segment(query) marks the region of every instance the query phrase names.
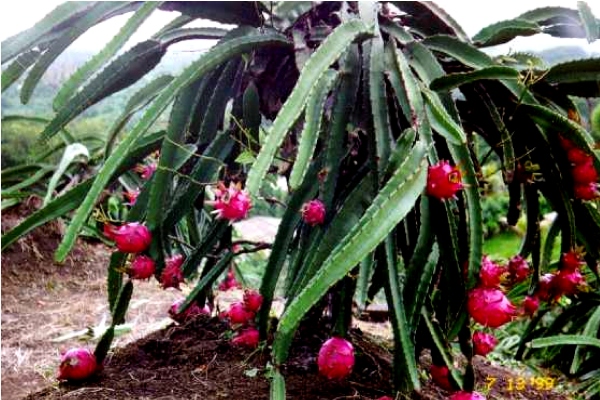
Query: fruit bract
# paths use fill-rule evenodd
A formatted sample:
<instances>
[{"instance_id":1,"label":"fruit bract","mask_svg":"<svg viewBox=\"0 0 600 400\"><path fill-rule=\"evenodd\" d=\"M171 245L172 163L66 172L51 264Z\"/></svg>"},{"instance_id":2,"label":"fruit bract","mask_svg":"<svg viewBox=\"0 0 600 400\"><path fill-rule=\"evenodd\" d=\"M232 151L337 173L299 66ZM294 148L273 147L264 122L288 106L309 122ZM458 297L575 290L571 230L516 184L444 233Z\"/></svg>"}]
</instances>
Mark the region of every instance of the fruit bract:
<instances>
[{"instance_id":1,"label":"fruit bract","mask_svg":"<svg viewBox=\"0 0 600 400\"><path fill-rule=\"evenodd\" d=\"M309 225L314 226L319 225L323 223L325 219L326 211L325 206L323 202L317 199L309 201L302 206L302 215L303 221Z\"/></svg>"},{"instance_id":2,"label":"fruit bract","mask_svg":"<svg viewBox=\"0 0 600 400\"><path fill-rule=\"evenodd\" d=\"M465 392L461 391L455 393L448 398L451 400L486 400L486 397L477 392Z\"/></svg>"},{"instance_id":3,"label":"fruit bract","mask_svg":"<svg viewBox=\"0 0 600 400\"><path fill-rule=\"evenodd\" d=\"M473 341L474 353L477 355L485 356L490 353L494 349L498 342L494 335L479 331L478 331L473 334Z\"/></svg>"},{"instance_id":4,"label":"fruit bract","mask_svg":"<svg viewBox=\"0 0 600 400\"><path fill-rule=\"evenodd\" d=\"M74 348L69 350L61 356L61 361L58 372L57 379L62 380L80 380L87 379L95 373L97 369L97 364L95 356L89 349L81 348Z\"/></svg>"},{"instance_id":5,"label":"fruit bract","mask_svg":"<svg viewBox=\"0 0 600 400\"><path fill-rule=\"evenodd\" d=\"M184 281L183 272L181 269L184 259L182 255L175 255L165 261L165 267L161 273L160 282L163 288L166 289L171 287L176 289L180 289L180 283Z\"/></svg>"},{"instance_id":6,"label":"fruit bract","mask_svg":"<svg viewBox=\"0 0 600 400\"><path fill-rule=\"evenodd\" d=\"M449 391L453 390L452 384L449 379L449 369L445 366L440 366L433 364L430 367L430 372L434 383L443 389Z\"/></svg>"},{"instance_id":7,"label":"fruit bract","mask_svg":"<svg viewBox=\"0 0 600 400\"><path fill-rule=\"evenodd\" d=\"M127 204L131 206L135 205L136 200L140 193L140 191L139 189L135 189L133 190L124 192L124 197L129 201L125 204Z\"/></svg>"},{"instance_id":8,"label":"fruit bract","mask_svg":"<svg viewBox=\"0 0 600 400\"><path fill-rule=\"evenodd\" d=\"M232 344L252 348L256 348L259 343L259 333L257 329L251 327L243 330L235 336L232 340Z\"/></svg>"},{"instance_id":9,"label":"fruit bract","mask_svg":"<svg viewBox=\"0 0 600 400\"><path fill-rule=\"evenodd\" d=\"M243 302L246 309L251 312L255 313L259 310L263 300L263 298L257 291L253 290L245 290L243 297Z\"/></svg>"},{"instance_id":10,"label":"fruit bract","mask_svg":"<svg viewBox=\"0 0 600 400\"><path fill-rule=\"evenodd\" d=\"M453 198L457 192L463 188L461 173L457 167L451 165L446 161L442 161L428 168L427 187L426 191L428 195L442 200Z\"/></svg>"},{"instance_id":11,"label":"fruit bract","mask_svg":"<svg viewBox=\"0 0 600 400\"><path fill-rule=\"evenodd\" d=\"M568 296L576 294L579 290L579 286L580 287L585 285L585 280L582 274L577 270L570 271L566 269L562 269L556 274L554 279L552 283L557 295L566 295Z\"/></svg>"},{"instance_id":12,"label":"fruit bract","mask_svg":"<svg viewBox=\"0 0 600 400\"><path fill-rule=\"evenodd\" d=\"M467 307L470 315L475 321L487 327L496 328L510 321L515 314L516 308L504 294L503 292L498 289L478 287L469 291Z\"/></svg>"},{"instance_id":13,"label":"fruit bract","mask_svg":"<svg viewBox=\"0 0 600 400\"><path fill-rule=\"evenodd\" d=\"M154 260L147 256L143 255L137 255L134 259L130 266L128 270L129 276L133 279L148 279L154 275L155 269L155 265Z\"/></svg>"},{"instance_id":14,"label":"fruit bract","mask_svg":"<svg viewBox=\"0 0 600 400\"><path fill-rule=\"evenodd\" d=\"M334 379L336 380L345 378L351 373L355 360L353 345L348 341L339 337L332 337L323 344L319 352L317 361L318 365L319 373L329 379Z\"/></svg>"},{"instance_id":15,"label":"fruit bract","mask_svg":"<svg viewBox=\"0 0 600 400\"><path fill-rule=\"evenodd\" d=\"M144 225L138 222L132 222L123 225L115 229L112 229L112 238L115 242L118 250L125 253L139 253L148 249L152 241L152 236L149 229Z\"/></svg>"},{"instance_id":16,"label":"fruit bract","mask_svg":"<svg viewBox=\"0 0 600 400\"><path fill-rule=\"evenodd\" d=\"M252 207L250 198L246 191L241 190L241 185L230 184L229 188L226 188L222 182L221 182L215 191L216 199L212 204L213 204L218 218L234 221L246 218L247 214Z\"/></svg>"},{"instance_id":17,"label":"fruit bract","mask_svg":"<svg viewBox=\"0 0 600 400\"><path fill-rule=\"evenodd\" d=\"M135 171L139 173L140 173L141 178L145 180L149 180L157 169L157 164L153 162L149 164L139 164L135 167Z\"/></svg>"}]
</instances>

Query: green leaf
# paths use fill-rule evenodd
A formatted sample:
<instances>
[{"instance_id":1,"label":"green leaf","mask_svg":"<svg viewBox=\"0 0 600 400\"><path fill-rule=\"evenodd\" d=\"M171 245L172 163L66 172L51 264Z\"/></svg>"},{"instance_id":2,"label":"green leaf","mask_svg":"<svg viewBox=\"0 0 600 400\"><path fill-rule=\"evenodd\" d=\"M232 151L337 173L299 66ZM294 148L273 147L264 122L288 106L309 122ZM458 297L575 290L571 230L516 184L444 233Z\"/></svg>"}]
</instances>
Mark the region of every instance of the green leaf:
<instances>
[{"instance_id":1,"label":"green leaf","mask_svg":"<svg viewBox=\"0 0 600 400\"><path fill-rule=\"evenodd\" d=\"M58 110L65 106L67 102L76 92L83 83L88 79L103 65L112 57L116 54L119 49L124 45L140 26L152 13L161 3L159 2L146 2L133 14L122 28L104 48L103 50L95 55L69 77L55 97L53 103L53 109Z\"/></svg>"},{"instance_id":2,"label":"green leaf","mask_svg":"<svg viewBox=\"0 0 600 400\"><path fill-rule=\"evenodd\" d=\"M95 349L94 354L97 364L101 365L109 351L111 345L114 338L115 330L115 326L110 326L104 334L98 343Z\"/></svg>"},{"instance_id":3,"label":"green leaf","mask_svg":"<svg viewBox=\"0 0 600 400\"><path fill-rule=\"evenodd\" d=\"M142 109L150 103L174 78L169 75L161 75L151 81L131 96L122 112L109 129L106 141L105 149L104 153L105 159L111 154L112 148L117 137L120 132L130 120L134 114Z\"/></svg>"},{"instance_id":4,"label":"green leaf","mask_svg":"<svg viewBox=\"0 0 600 400\"><path fill-rule=\"evenodd\" d=\"M261 14L267 9L259 2L242 1L228 2L198 1L191 2L181 1L166 1L160 7L161 10L170 11L176 11L194 18L199 18L213 20L225 24L232 24L241 26L248 25L255 27L260 27L264 22L264 18Z\"/></svg>"},{"instance_id":5,"label":"green leaf","mask_svg":"<svg viewBox=\"0 0 600 400\"><path fill-rule=\"evenodd\" d=\"M2 123L7 123L15 121L20 121L37 123L46 125L51 121L47 119L40 117L29 116L21 115L11 115L2 117ZM73 136L67 129L63 128L59 132L62 139L65 144L70 144L76 142Z\"/></svg>"},{"instance_id":6,"label":"green leaf","mask_svg":"<svg viewBox=\"0 0 600 400\"><path fill-rule=\"evenodd\" d=\"M330 69L323 74L314 87L309 95L305 113L305 120L303 129L299 140L298 151L289 179L289 184L293 191L298 188L302 182L308 169L310 160L316 148L317 142L321 128L321 124L323 117L324 107L327 96L337 77L337 71Z\"/></svg>"},{"instance_id":7,"label":"green leaf","mask_svg":"<svg viewBox=\"0 0 600 400\"><path fill-rule=\"evenodd\" d=\"M52 166L42 166L37 172L31 176L21 181L14 185L0 191L2 196L7 196L12 195L21 190L29 187L39 182L55 168Z\"/></svg>"},{"instance_id":8,"label":"green leaf","mask_svg":"<svg viewBox=\"0 0 600 400\"><path fill-rule=\"evenodd\" d=\"M109 310L111 311L111 315L114 315L117 299L123 285L123 274L120 270L125 264L127 258L127 254L116 251L111 254L111 255L107 273L107 294L109 306Z\"/></svg>"},{"instance_id":9,"label":"green leaf","mask_svg":"<svg viewBox=\"0 0 600 400\"><path fill-rule=\"evenodd\" d=\"M1 43L1 58L3 63L7 62L12 58L25 51L31 50L32 47L35 46L36 42L54 30L63 27L67 27L72 24L84 15L89 10L96 5L96 2L80 1L72 1L61 4L39 21L33 27L8 38Z\"/></svg>"},{"instance_id":10,"label":"green leaf","mask_svg":"<svg viewBox=\"0 0 600 400\"><path fill-rule=\"evenodd\" d=\"M530 21L538 24L541 26L549 25L559 23L579 23L579 16L577 11L566 7L541 7L526 12L518 16L517 19Z\"/></svg>"},{"instance_id":11,"label":"green leaf","mask_svg":"<svg viewBox=\"0 0 600 400\"><path fill-rule=\"evenodd\" d=\"M188 278L195 273L203 258L212 250L215 245L226 232L229 228L229 224L227 220L216 220L207 232L199 246L195 248L185 260L181 267L184 277Z\"/></svg>"},{"instance_id":12,"label":"green leaf","mask_svg":"<svg viewBox=\"0 0 600 400\"><path fill-rule=\"evenodd\" d=\"M466 143L466 135L463 131L462 128L450 115L435 93L426 88L423 88L422 92L427 104L426 110L430 121L431 121L432 127L449 142L452 144L458 145Z\"/></svg>"},{"instance_id":13,"label":"green leaf","mask_svg":"<svg viewBox=\"0 0 600 400\"><path fill-rule=\"evenodd\" d=\"M586 325L582 334L583 336L591 338L595 338L597 336L600 329L600 306L599 306L589 319ZM582 346L578 345L576 349L570 369L570 373L574 375L578 372L582 362L584 358L582 355L583 350Z\"/></svg>"},{"instance_id":14,"label":"green leaf","mask_svg":"<svg viewBox=\"0 0 600 400\"><path fill-rule=\"evenodd\" d=\"M198 60L185 69L159 96L146 111L141 119L127 137L123 139L115 150L106 161L96 178L93 185L81 206L78 210L68 228L55 256L58 261L63 261L72 247L79 232L93 208L98 197L108 182L110 177L123 159L127 157L129 149L138 138L146 132L161 113L170 103L178 91L223 62L242 53L263 45L285 45L289 43L286 39L279 35L267 34L255 34L242 37L234 38L220 45L215 46Z\"/></svg>"},{"instance_id":15,"label":"green leaf","mask_svg":"<svg viewBox=\"0 0 600 400\"><path fill-rule=\"evenodd\" d=\"M279 1L275 6L273 10L272 17L277 24L277 26L284 30L291 26L301 15L309 11L313 6L313 2L309 1Z\"/></svg>"},{"instance_id":16,"label":"green leaf","mask_svg":"<svg viewBox=\"0 0 600 400\"><path fill-rule=\"evenodd\" d=\"M494 64L493 60L485 53L468 43L462 41L454 37L445 35L434 35L424 39L422 43L431 50L438 51L443 53L449 55L464 64L476 68L481 68L490 66Z\"/></svg>"},{"instance_id":17,"label":"green leaf","mask_svg":"<svg viewBox=\"0 0 600 400\"><path fill-rule=\"evenodd\" d=\"M206 27L204 28L182 28L169 30L154 36L153 38L161 42L165 46L169 46L180 41L201 39L214 40L223 38L228 32L228 30L217 28Z\"/></svg>"},{"instance_id":18,"label":"green leaf","mask_svg":"<svg viewBox=\"0 0 600 400\"><path fill-rule=\"evenodd\" d=\"M251 150L244 150L236 157L235 161L236 163L244 165L251 164L257 159Z\"/></svg>"},{"instance_id":19,"label":"green leaf","mask_svg":"<svg viewBox=\"0 0 600 400\"><path fill-rule=\"evenodd\" d=\"M283 375L276 368L271 375L270 396L270 400L286 400L286 394L285 381Z\"/></svg>"},{"instance_id":20,"label":"green leaf","mask_svg":"<svg viewBox=\"0 0 600 400\"><path fill-rule=\"evenodd\" d=\"M591 43L598 39L600 34L600 27L598 21L593 14L588 4L584 1L578 1L577 6L582 23L585 30L588 43Z\"/></svg>"},{"instance_id":21,"label":"green leaf","mask_svg":"<svg viewBox=\"0 0 600 400\"><path fill-rule=\"evenodd\" d=\"M12 62L9 66L2 71L1 80L1 91L4 92L8 88L34 63L38 60L42 53L41 51L36 49L31 50L26 52L19 55L16 60Z\"/></svg>"},{"instance_id":22,"label":"green leaf","mask_svg":"<svg viewBox=\"0 0 600 400\"><path fill-rule=\"evenodd\" d=\"M469 40L467 35L456 21L436 3L429 1L397 1L391 3L410 15L409 21L413 20L417 21L419 30L426 30L429 34L442 32L446 34L454 35L464 42Z\"/></svg>"},{"instance_id":23,"label":"green leaf","mask_svg":"<svg viewBox=\"0 0 600 400\"><path fill-rule=\"evenodd\" d=\"M511 67L499 66L493 66L491 67L486 67L472 72L456 73L450 74L436 79L431 82L430 87L432 90L439 91L448 91L457 87L483 79L489 79L493 80L500 79L519 79L519 72L515 69Z\"/></svg>"},{"instance_id":24,"label":"green leaf","mask_svg":"<svg viewBox=\"0 0 600 400\"><path fill-rule=\"evenodd\" d=\"M519 36L529 36L541 33L541 30L538 24L526 20L514 19L513 20L501 21L488 26L479 31L476 35L473 36L473 40L477 46L482 47L492 46L508 42Z\"/></svg>"},{"instance_id":25,"label":"green leaf","mask_svg":"<svg viewBox=\"0 0 600 400\"><path fill-rule=\"evenodd\" d=\"M590 85L599 85L600 67L600 58L586 58L588 59L575 60L553 65L543 76L544 80L552 84L583 82Z\"/></svg>"},{"instance_id":26,"label":"green leaf","mask_svg":"<svg viewBox=\"0 0 600 400\"><path fill-rule=\"evenodd\" d=\"M531 348L540 348L552 346L568 345L587 346L591 346L600 348L600 339L582 335L561 334L556 336L546 337L535 339L531 343Z\"/></svg>"},{"instance_id":27,"label":"green leaf","mask_svg":"<svg viewBox=\"0 0 600 400\"><path fill-rule=\"evenodd\" d=\"M81 18L67 29L62 35L52 43L34 65L23 83L20 96L22 104L27 104L35 88L45 72L48 68L60 54L80 36L92 27L104 19L108 15L128 5L124 2L97 2L92 9L88 10Z\"/></svg>"},{"instance_id":28,"label":"green leaf","mask_svg":"<svg viewBox=\"0 0 600 400\"><path fill-rule=\"evenodd\" d=\"M80 143L73 143L66 147L62 157L48 184L47 192L43 202L43 206L47 205L51 199L55 188L58 184L61 177L67 169L78 157L83 156L88 160L90 156L88 148Z\"/></svg>"},{"instance_id":29,"label":"green leaf","mask_svg":"<svg viewBox=\"0 0 600 400\"><path fill-rule=\"evenodd\" d=\"M323 264L317 273L290 303L280 320L273 348L273 356L277 365L285 361L293 335L302 318L327 291L334 284L342 278L368 254L374 250L387 236L398 222L402 220L413 207L416 200L420 195L425 186L427 172L426 163L423 159L427 148L421 143L417 143L409 158L396 172L379 193L358 223L335 248Z\"/></svg>"},{"instance_id":30,"label":"green leaf","mask_svg":"<svg viewBox=\"0 0 600 400\"><path fill-rule=\"evenodd\" d=\"M149 40L138 44L125 53L118 57L105 68L80 91L71 98L42 132L42 140L48 140L60 129L89 107L103 99L133 84L156 66L160 61L166 50L156 41Z\"/></svg>"},{"instance_id":31,"label":"green leaf","mask_svg":"<svg viewBox=\"0 0 600 400\"><path fill-rule=\"evenodd\" d=\"M171 21L164 26L150 38L157 39L161 36L168 33L167 32L176 30L184 26L196 19L187 15L179 15Z\"/></svg>"},{"instance_id":32,"label":"green leaf","mask_svg":"<svg viewBox=\"0 0 600 400\"><path fill-rule=\"evenodd\" d=\"M118 325L124 323L125 317L133 291L133 284L132 280L128 280L122 287L113 310L112 317L112 326Z\"/></svg>"},{"instance_id":33,"label":"green leaf","mask_svg":"<svg viewBox=\"0 0 600 400\"><path fill-rule=\"evenodd\" d=\"M248 175L246 186L251 195L257 195L269 167L286 134L303 111L312 86L334 61L338 59L353 41L359 37L370 33L372 29L360 21L354 20L342 24L335 29L312 55L305 65L292 92L279 112L268 134L266 141L262 147L253 166Z\"/></svg>"}]
</instances>

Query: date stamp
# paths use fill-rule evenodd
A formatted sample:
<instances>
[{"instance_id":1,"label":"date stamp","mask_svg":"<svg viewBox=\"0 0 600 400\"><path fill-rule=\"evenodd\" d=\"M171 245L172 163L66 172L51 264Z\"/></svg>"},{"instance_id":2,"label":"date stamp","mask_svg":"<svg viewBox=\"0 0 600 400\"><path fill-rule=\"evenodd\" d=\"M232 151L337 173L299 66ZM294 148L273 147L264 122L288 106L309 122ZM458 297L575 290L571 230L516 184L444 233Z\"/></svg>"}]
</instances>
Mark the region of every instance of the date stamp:
<instances>
[{"instance_id":1,"label":"date stamp","mask_svg":"<svg viewBox=\"0 0 600 400\"><path fill-rule=\"evenodd\" d=\"M552 391L555 387L557 383L556 378L550 377L526 377L522 376L512 377L502 377L486 376L486 386L489 391L496 386L500 384L504 390L511 391L527 391L531 390L542 391Z\"/></svg>"}]
</instances>

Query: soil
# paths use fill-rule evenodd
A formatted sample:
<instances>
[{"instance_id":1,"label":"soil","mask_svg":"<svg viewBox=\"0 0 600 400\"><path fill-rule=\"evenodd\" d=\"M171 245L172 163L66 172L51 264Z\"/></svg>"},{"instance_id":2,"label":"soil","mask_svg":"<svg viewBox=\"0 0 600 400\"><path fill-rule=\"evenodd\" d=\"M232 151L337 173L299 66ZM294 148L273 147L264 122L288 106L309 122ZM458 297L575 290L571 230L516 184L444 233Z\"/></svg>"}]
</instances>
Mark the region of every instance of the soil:
<instances>
[{"instance_id":1,"label":"soil","mask_svg":"<svg viewBox=\"0 0 600 400\"><path fill-rule=\"evenodd\" d=\"M133 330L115 339L116 347L106 360L102 371L90 381L75 384L58 384L54 378L59 357L59 350L82 345L81 339L75 338L56 343L51 341L62 335L97 325L109 314L106 306L105 275L110 249L100 244L79 242L66 264L55 264L52 258L62 232L61 225L55 224L40 228L2 253L2 399L10 399L106 399L245 399L267 399L269 391L267 350L255 352L230 345L231 329L217 318L199 317L182 325L168 322L166 311L173 300L180 297L180 293L161 290L154 281L136 285L128 318ZM392 393L390 382L391 356L386 347L390 336L389 322L375 323L356 321L356 328L351 331L351 339L356 349L356 364L349 378L340 382L328 381L318 375L315 358L320 346L327 336L326 330L315 327L301 331L294 342L288 363L283 368L288 399L356 399L375 399ZM507 382L521 378L521 372L490 364L485 358L475 357L480 392L486 393L487 399L570 399L567 395L552 391L535 391L532 387L522 391L510 391ZM421 359L421 379L423 386L419 399L447 399L450 395L431 383L426 372L430 362L426 353ZM16 209L2 216L3 231L15 224L28 210ZM498 380L488 392L486 386L487 376ZM96 340L88 339L91 348Z\"/></svg>"}]
</instances>

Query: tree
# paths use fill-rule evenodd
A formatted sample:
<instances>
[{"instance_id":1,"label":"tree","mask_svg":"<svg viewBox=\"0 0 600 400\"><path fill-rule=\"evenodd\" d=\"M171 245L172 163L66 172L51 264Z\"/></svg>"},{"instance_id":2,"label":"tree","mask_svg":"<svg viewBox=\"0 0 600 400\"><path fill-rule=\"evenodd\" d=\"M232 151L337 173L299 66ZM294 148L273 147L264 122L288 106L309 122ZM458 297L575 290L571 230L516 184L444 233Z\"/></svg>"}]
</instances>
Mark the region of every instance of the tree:
<instances>
[{"instance_id":1,"label":"tree","mask_svg":"<svg viewBox=\"0 0 600 400\"><path fill-rule=\"evenodd\" d=\"M139 80L157 65L172 43L199 38L219 39L217 44L172 80L153 81L132 98L119 121L125 121L142 108L142 116L132 129L119 135L120 128L108 135L105 160L96 175L47 205L3 237L3 249L34 227L60 216L71 220L55 259L63 261L83 228L96 222L91 217L103 190L151 152L161 149L157 172L145 184L126 221L144 222L153 235L148 254L156 261L159 280L167 258L177 252L186 256L181 269L185 278L199 281L179 310L206 301L212 285L234 256L230 223L222 210L216 217L207 193L217 194L216 204L230 183L242 184L253 200L261 197L265 176L276 173L286 177L291 192L259 290L264 298L257 320L262 340L274 328L272 398L282 399L286 388L279 367L285 362L293 335L302 321L323 319L323 308L330 308L334 335L344 336L349 325L354 298L362 306L383 288L390 309L395 343L395 383L399 392L419 391L416 358L423 347L431 348L435 363L447 365L455 388L474 390L470 315L484 325L470 305L482 285L482 233L480 189L486 183L481 171L489 156L478 152L482 139L502 161L502 172L511 197L507 218L515 225L524 205L528 228L519 255L531 259L530 295L539 294L545 283L539 278L555 266L562 272L565 259L550 261L548 248L560 234L562 253L579 258L578 246L584 247L588 291L556 292L556 284L548 300L563 292L580 302L597 302L597 269L600 256L600 213L598 209L597 173L600 162L589 133L581 125L571 96L598 97L600 61L596 59L571 61L548 68L532 55L516 54L493 58L481 49L540 32L560 37L598 38L598 21L582 1L576 10L560 7L541 8L492 25L470 39L450 16L432 2L355 3L351 2L231 2L97 3L60 6L34 27L2 43L2 61L14 60L2 74L3 89L31 67L21 89L21 99L26 103L45 69L77 36L99 22L116 15L136 11L125 26L100 53L78 70L63 86L54 100L56 115L40 136L47 141L87 108ZM123 321L134 284L120 273L128 255L115 251L109 270L108 283L113 322L95 352L101 361L109 347L115 325ZM112 58L144 19L157 8L182 13L151 38ZM539 196L544 196L558 216L543 250L540 238ZM274 290L286 269L286 309L275 326L268 325ZM326 212L323 223L308 224L303 216L312 199L318 199ZM238 26L232 29L185 28L186 24L199 17ZM462 373L453 367L451 343L457 340L469 364ZM168 130L153 132L153 122L171 105ZM575 164L570 156L574 148L583 159ZM586 180L574 170L585 163ZM209 188L216 179L225 183L216 191ZM234 186L228 196L246 195ZM437 180L450 187L432 188Z\"/></svg>"}]
</instances>

